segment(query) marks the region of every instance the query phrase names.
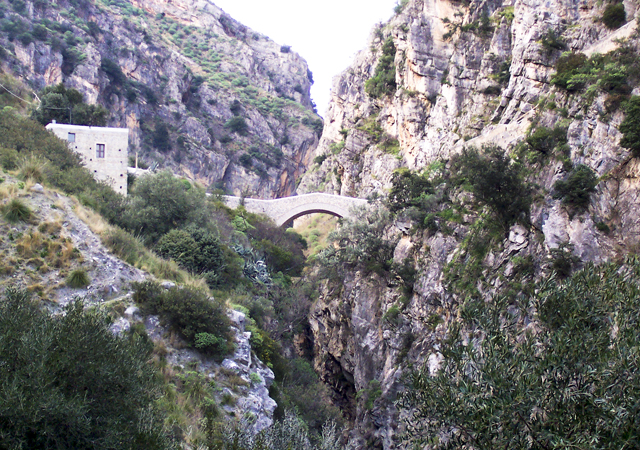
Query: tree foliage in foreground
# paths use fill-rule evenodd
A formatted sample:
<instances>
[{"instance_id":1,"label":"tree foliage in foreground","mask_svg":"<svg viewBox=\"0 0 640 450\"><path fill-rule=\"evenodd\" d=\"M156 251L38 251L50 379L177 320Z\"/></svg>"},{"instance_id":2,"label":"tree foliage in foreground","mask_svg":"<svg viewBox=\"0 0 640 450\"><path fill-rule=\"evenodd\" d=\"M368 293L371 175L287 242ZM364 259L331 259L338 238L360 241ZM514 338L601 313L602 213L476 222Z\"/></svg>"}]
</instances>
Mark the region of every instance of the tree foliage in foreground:
<instances>
[{"instance_id":1,"label":"tree foliage in foreground","mask_svg":"<svg viewBox=\"0 0 640 450\"><path fill-rule=\"evenodd\" d=\"M552 279L542 282L535 297L511 302L504 298L487 303L477 300L467 302L461 309L461 322L452 327L449 339L442 347L443 362L437 373L432 376L426 368L412 375L413 385L399 404L412 412L407 422L409 441L431 444L433 449L460 448L487 449L508 448L563 449L628 449L640 447L640 264L635 257L621 267L615 264L588 266L564 283Z\"/></svg>"},{"instance_id":2,"label":"tree foliage in foreground","mask_svg":"<svg viewBox=\"0 0 640 450\"><path fill-rule=\"evenodd\" d=\"M287 411L283 419L277 421L271 426L256 434L254 433L251 421L243 420L234 428L229 427L221 432L215 429L209 430L208 445L209 450L296 450L300 449L317 450L340 450L344 447L340 444L341 436L334 423L329 423L324 426L317 443L313 444L310 438L308 428L302 419L297 416L293 411Z\"/></svg>"},{"instance_id":3,"label":"tree foliage in foreground","mask_svg":"<svg viewBox=\"0 0 640 450\"><path fill-rule=\"evenodd\" d=\"M115 336L109 329L107 317L97 312L84 311L81 301L75 302L66 307L63 314L53 316L45 312L22 291L7 289L5 297L0 303L0 448L20 449L163 449L171 447L167 441L162 419L153 406L154 400L159 396L158 383L154 370L148 362L151 350L148 341L136 335L124 337Z\"/></svg>"}]
</instances>

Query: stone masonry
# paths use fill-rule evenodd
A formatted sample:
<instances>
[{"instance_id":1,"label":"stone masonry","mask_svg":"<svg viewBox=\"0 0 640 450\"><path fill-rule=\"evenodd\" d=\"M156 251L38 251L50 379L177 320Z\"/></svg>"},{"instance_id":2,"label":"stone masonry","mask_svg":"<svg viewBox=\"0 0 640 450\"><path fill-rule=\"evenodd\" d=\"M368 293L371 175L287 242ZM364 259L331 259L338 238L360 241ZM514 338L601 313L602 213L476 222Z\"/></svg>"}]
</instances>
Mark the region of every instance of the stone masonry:
<instances>
[{"instance_id":1,"label":"stone masonry","mask_svg":"<svg viewBox=\"0 0 640 450\"><path fill-rule=\"evenodd\" d=\"M51 131L62 140L66 141L71 149L81 155L84 166L91 171L97 180L104 181L112 187L116 192L127 196L128 138L129 130L125 128L119 128L87 126L60 124L54 122L47 125L46 128Z\"/></svg>"},{"instance_id":2,"label":"stone masonry","mask_svg":"<svg viewBox=\"0 0 640 450\"><path fill-rule=\"evenodd\" d=\"M303 195L287 197L270 200L265 200L248 198L242 199L241 197L227 196L222 197L224 201L230 208L236 208L243 203L247 211L258 214L263 214L273 219L277 226L281 226L303 215L314 213L326 213L341 217L352 217L353 208L367 206L367 200L358 198L320 193L312 193Z\"/></svg>"}]
</instances>

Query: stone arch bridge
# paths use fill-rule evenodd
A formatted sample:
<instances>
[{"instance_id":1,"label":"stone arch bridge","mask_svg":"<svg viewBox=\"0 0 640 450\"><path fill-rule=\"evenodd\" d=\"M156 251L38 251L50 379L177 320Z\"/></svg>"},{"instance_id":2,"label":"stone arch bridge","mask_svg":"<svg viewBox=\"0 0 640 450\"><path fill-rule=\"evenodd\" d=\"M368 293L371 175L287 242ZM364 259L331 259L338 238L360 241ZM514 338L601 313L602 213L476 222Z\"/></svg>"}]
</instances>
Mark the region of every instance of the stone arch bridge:
<instances>
[{"instance_id":1,"label":"stone arch bridge","mask_svg":"<svg viewBox=\"0 0 640 450\"><path fill-rule=\"evenodd\" d=\"M321 193L313 193L269 200L223 196L223 200L228 207L237 208L242 202L248 212L265 215L273 220L277 226L281 226L303 215L314 213L326 213L341 217L352 218L353 208L367 204L367 200L357 198Z\"/></svg>"}]
</instances>

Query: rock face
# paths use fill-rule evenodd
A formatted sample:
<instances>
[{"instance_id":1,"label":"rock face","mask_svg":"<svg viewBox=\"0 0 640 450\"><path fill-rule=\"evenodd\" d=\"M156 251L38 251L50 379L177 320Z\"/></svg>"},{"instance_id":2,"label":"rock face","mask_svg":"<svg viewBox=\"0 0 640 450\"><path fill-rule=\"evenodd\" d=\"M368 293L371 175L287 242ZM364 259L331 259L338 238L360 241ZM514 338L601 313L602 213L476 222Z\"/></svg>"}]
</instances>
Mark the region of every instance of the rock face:
<instances>
[{"instance_id":1,"label":"rock face","mask_svg":"<svg viewBox=\"0 0 640 450\"><path fill-rule=\"evenodd\" d=\"M233 194L270 198L290 195L295 189L296 179L302 174L317 143L322 121L315 113L309 93L312 77L306 63L299 55L238 23L210 2L197 0L121 2L108 3L83 1L50 3L22 2L5 11L0 35L2 67L28 82L36 91L48 85L62 83L83 93L87 102L103 104L111 113L108 125L130 128L130 154L138 153L148 165L154 162L179 174Z\"/></svg>"},{"instance_id":2,"label":"rock face","mask_svg":"<svg viewBox=\"0 0 640 450\"><path fill-rule=\"evenodd\" d=\"M601 178L586 213L573 215L552 194L555 181L566 178L569 168L559 160L552 160L527 177L541 192L531 209L531 227L514 226L483 262L482 282L478 283L479 292L488 298L521 268L522 261L530 261L537 275L550 273L551 252L570 243L574 257L583 262L599 262L616 258L636 248L640 229L638 163L619 143L623 110L608 107L606 94L596 94L591 102L551 84L557 60L565 50L590 54L616 49L618 37L629 37L629 47L637 59L638 40L636 28L637 1L623 2L629 22L618 30L610 30L600 21L605 6L595 1L484 1L410 0L392 20L372 31L370 47L357 55L352 66L335 78L325 126L311 169L304 175L298 191L302 193L317 191L363 197L389 190L394 169L404 167L421 172L444 162L467 146L495 144L511 152L533 128L559 125L567 129L567 159L572 165L585 164ZM324 285L310 318L316 354L315 364L322 378L334 389L335 397L353 421L352 441L356 448L403 448L399 436L402 431L399 413L392 404L403 387L402 379L409 362L437 367L439 343L446 333L459 298L447 288L444 271L465 253L460 244L479 215L471 211L447 232L410 232L410 225L399 220L387 228L395 247L394 260L399 263L408 258L418 270L412 293L406 296L395 282L362 272L348 273L342 286ZM390 56L395 67L395 86L376 98L367 93L367 80L376 77L390 39L394 45ZM362 400L372 393L379 381L380 391L368 405Z\"/></svg>"}]
</instances>

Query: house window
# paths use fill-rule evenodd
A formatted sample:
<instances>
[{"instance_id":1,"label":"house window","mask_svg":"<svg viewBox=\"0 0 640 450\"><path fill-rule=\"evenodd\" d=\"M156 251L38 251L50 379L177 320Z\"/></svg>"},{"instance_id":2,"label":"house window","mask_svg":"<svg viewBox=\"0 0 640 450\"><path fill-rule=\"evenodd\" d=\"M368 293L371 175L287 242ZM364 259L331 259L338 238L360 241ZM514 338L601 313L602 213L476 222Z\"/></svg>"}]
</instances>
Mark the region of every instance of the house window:
<instances>
[{"instance_id":1,"label":"house window","mask_svg":"<svg viewBox=\"0 0 640 450\"><path fill-rule=\"evenodd\" d=\"M96 157L99 158L105 158L105 144L96 144Z\"/></svg>"},{"instance_id":2,"label":"house window","mask_svg":"<svg viewBox=\"0 0 640 450\"><path fill-rule=\"evenodd\" d=\"M68 133L68 142L75 142L76 138L76 137L75 133Z\"/></svg>"}]
</instances>

